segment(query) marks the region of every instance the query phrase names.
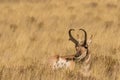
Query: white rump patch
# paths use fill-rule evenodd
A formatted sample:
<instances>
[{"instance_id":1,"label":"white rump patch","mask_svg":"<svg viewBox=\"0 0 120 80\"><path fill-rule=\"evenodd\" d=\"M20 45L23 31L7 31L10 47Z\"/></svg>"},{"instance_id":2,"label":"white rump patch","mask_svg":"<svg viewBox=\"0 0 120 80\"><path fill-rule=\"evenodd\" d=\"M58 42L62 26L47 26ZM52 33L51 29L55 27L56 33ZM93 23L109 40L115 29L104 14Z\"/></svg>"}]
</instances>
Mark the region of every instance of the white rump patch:
<instances>
[{"instance_id":1,"label":"white rump patch","mask_svg":"<svg viewBox=\"0 0 120 80\"><path fill-rule=\"evenodd\" d=\"M63 58L59 58L59 59L53 66L54 69L63 68L67 68L67 66L69 66L68 62L64 59Z\"/></svg>"}]
</instances>

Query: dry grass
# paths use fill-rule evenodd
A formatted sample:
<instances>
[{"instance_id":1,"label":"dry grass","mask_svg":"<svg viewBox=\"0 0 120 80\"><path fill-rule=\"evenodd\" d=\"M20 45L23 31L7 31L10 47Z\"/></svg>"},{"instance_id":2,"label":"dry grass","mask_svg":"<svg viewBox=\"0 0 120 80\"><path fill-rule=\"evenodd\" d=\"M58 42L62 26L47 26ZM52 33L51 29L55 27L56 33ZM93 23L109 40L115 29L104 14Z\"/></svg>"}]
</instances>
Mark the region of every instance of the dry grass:
<instances>
[{"instance_id":1,"label":"dry grass","mask_svg":"<svg viewBox=\"0 0 120 80\"><path fill-rule=\"evenodd\" d=\"M29 0L31 1L25 0L11 0L11 2L7 0L0 0L0 65L0 80L120 80L120 27L119 29L120 23L120 11L119 13L120 8L118 0L38 0ZM68 30L71 28L77 28L75 29L84 28L88 33L88 38L92 33L94 36L93 41L90 47L91 52L92 56L92 66L91 70L92 72L90 77L82 77L79 72L80 68L76 66L76 70L72 72L60 70L54 72L49 70L44 64L47 60L47 58L53 55L58 54L63 55L74 54L75 50L74 49L74 44L68 40ZM75 32L74 37L76 33L78 32ZM78 33L81 34L83 33Z\"/></svg>"}]
</instances>

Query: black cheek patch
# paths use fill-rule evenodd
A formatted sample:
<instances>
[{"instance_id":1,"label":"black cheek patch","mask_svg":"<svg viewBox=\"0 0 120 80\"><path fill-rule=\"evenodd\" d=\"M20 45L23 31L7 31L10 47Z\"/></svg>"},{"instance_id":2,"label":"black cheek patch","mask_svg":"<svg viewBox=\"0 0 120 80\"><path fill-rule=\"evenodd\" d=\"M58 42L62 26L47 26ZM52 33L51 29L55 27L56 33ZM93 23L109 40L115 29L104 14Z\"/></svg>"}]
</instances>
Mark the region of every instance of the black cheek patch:
<instances>
[{"instance_id":1,"label":"black cheek patch","mask_svg":"<svg viewBox=\"0 0 120 80\"><path fill-rule=\"evenodd\" d=\"M74 56L77 57L78 57L82 54L78 53Z\"/></svg>"}]
</instances>

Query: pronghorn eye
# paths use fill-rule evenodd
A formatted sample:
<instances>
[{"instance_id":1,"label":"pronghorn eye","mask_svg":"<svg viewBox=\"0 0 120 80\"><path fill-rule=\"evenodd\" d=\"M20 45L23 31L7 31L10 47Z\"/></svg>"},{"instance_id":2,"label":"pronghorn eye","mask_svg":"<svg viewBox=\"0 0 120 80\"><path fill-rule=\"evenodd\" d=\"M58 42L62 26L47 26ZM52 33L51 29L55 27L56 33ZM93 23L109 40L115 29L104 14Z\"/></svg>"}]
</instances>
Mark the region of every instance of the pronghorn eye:
<instances>
[{"instance_id":1,"label":"pronghorn eye","mask_svg":"<svg viewBox=\"0 0 120 80\"><path fill-rule=\"evenodd\" d=\"M88 48L88 45L85 45L85 48Z\"/></svg>"}]
</instances>

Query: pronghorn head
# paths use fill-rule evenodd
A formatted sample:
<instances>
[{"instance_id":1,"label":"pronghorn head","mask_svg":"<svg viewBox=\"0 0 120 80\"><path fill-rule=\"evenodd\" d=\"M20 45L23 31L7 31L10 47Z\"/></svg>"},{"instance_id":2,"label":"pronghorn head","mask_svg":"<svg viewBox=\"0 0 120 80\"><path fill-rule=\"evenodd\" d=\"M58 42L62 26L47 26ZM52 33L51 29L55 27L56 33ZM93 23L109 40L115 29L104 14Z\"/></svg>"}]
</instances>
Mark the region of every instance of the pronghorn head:
<instances>
[{"instance_id":1,"label":"pronghorn head","mask_svg":"<svg viewBox=\"0 0 120 80\"><path fill-rule=\"evenodd\" d=\"M84 32L84 41L83 42L81 41L76 40L72 35L71 32L75 30L74 29L70 29L69 32L69 40L71 40L75 45L76 52L75 57L75 59L80 60L84 59L87 55L88 53L88 47L91 42L92 36L91 37L89 41L87 41L87 32L83 29L79 29L79 30Z\"/></svg>"}]
</instances>

